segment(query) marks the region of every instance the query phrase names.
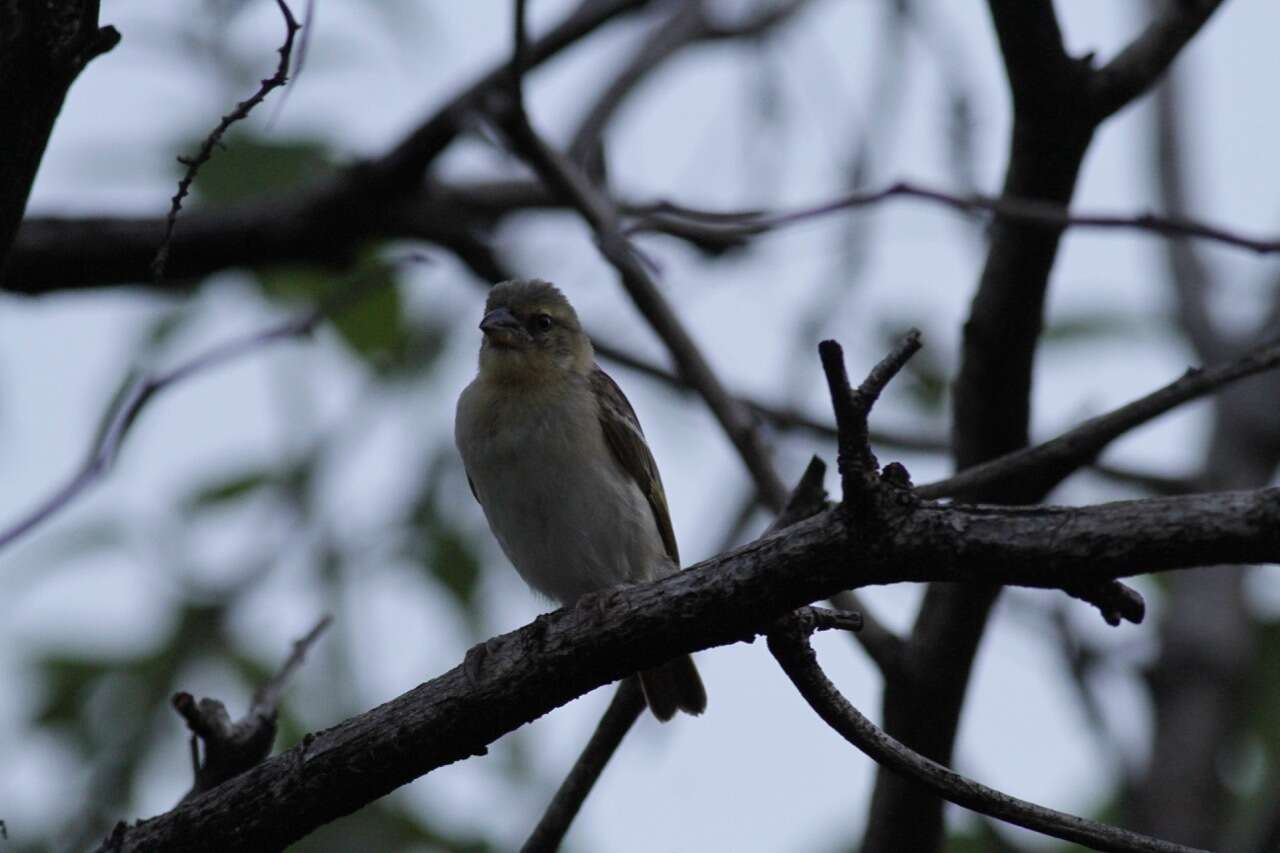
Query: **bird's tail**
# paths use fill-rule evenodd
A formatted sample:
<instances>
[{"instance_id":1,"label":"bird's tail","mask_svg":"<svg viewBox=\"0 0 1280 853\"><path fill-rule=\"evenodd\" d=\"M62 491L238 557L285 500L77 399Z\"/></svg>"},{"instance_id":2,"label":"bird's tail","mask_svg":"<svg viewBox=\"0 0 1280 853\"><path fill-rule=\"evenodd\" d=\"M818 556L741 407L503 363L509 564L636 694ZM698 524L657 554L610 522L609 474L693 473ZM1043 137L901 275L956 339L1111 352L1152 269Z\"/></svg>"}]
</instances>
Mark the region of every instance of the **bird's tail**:
<instances>
[{"instance_id":1,"label":"bird's tail","mask_svg":"<svg viewBox=\"0 0 1280 853\"><path fill-rule=\"evenodd\" d=\"M707 700L705 690L698 672L690 656L686 655L674 659L658 667L639 673L640 682L649 708L659 721L665 722L671 719L678 709L695 716L705 711Z\"/></svg>"}]
</instances>

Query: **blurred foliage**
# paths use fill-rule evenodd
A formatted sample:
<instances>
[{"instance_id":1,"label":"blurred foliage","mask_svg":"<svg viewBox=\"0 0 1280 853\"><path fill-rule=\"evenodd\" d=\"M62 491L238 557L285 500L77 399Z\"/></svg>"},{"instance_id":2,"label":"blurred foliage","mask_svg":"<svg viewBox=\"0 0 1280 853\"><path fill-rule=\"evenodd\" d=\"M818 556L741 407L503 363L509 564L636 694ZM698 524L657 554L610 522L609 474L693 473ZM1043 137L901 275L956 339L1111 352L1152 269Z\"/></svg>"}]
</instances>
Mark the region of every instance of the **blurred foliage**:
<instances>
[{"instance_id":1,"label":"blurred foliage","mask_svg":"<svg viewBox=\"0 0 1280 853\"><path fill-rule=\"evenodd\" d=\"M186 751L187 731L169 704L175 690L206 694L189 676L209 665L236 678L246 696L274 672L284 658L257 660L227 635L229 620L275 571L288 542L312 542L308 583L333 605L340 624L344 619L341 590L389 556L419 566L425 583L433 583L460 609L473 640L484 632L478 593L482 562L476 545L454 517L456 481L444 488L452 448L429 449L416 493L406 495L403 511L388 516L368 541L399 543L392 554L377 554L366 546L337 539L317 482L358 437L345 422L328 433L304 418L289 426L301 445L272 459L221 466L186 487L167 518L157 521L104 517L75 525L47 543L45 558L64 563L88 551L124 550L137 533L162 547L156 571L173 574L173 630L153 647L124 658L31 648L27 667L42 690L29 724L53 734L73 751L88 776L84 799L53 838L33 839L11 824L7 852L91 847L120 818L131 818L141 775L158 752ZM371 245L342 269L294 266L255 270L248 275L262 297L263 313L305 312L340 286L360 286L365 293L325 322L344 353L367 372L370 396L408 393L432 372L447 343L446 328L438 318L413 316L402 293L401 268ZM226 205L258 196L286 194L333 169L329 152L317 140L279 140L237 131L202 169L194 186L201 203ZM360 850L483 853L495 849L481 834L449 831L394 796L320 830L292 849L311 852ZM199 296L176 305L157 302L155 311L139 326L116 399L146 370L172 366L193 353L192 338L202 316ZM295 744L319 718L332 723L370 703L357 692L352 648L313 652L334 662L320 686L330 694L304 715L292 704L289 691L280 711L277 750ZM186 576L205 559L194 550L202 524L248 512L270 530L270 519L286 520L286 539L266 537L232 566L219 568L215 588ZM528 785L534 781L519 736L493 752L494 770ZM337 645L347 633L337 629L326 641ZM176 148L193 151L199 140L187 139ZM185 793L185 785L172 791L173 803Z\"/></svg>"},{"instance_id":2,"label":"blurred foliage","mask_svg":"<svg viewBox=\"0 0 1280 853\"><path fill-rule=\"evenodd\" d=\"M52 734L75 755L86 781L81 800L57 837L32 839L10 823L0 852L86 848L120 818L131 818L141 775L158 752L185 748L187 733L168 703L174 690L204 691L188 677L210 662L232 674L247 695L275 670L285 652L260 660L228 636L228 624L299 542L309 547L305 583L335 610L338 624L314 658L332 657L304 707L288 691L281 709L277 749L295 744L319 719L335 723L345 709L367 707L352 675L360 670L344 627L343 593L354 581L392 561L408 562L458 609L474 640L484 634L480 545L457 517L456 503L468 499L450 446L423 449L423 461L410 460L413 490L356 544L340 540L332 508L316 497L337 456L350 450L347 431L325 432L304 414L286 411L290 437L303 443L271 460L237 460L189 484L166 519L100 517L65 528L41 551L48 575L89 551L124 551L133 536L163 544L154 569L171 577L172 630L153 647L121 657L32 648L22 650L39 691L29 725ZM371 292L326 324L349 361L367 374L372 396L385 395L402 402L432 375L449 340L444 318L414 316L397 267L372 245L335 267L290 265L247 273L265 314L306 309L344 280L360 280ZM281 139L260 121L278 104L269 100L262 115L231 133L194 182L195 203L223 206L254 198L283 197L336 170L339 156L320 138ZM356 850L481 852L496 849L481 826L463 832L393 795L323 828L291 848L306 853ZM878 249L875 216L850 215L832 252L834 273L801 313L795 363L812 370L812 341L849 314ZM1262 783L1242 788L1233 808L1241 814L1262 814L1280 780L1280 680L1271 661L1280 660L1280 624L1272 622L1257 632L1259 666L1246 704L1247 728L1262 752ZM249 92L276 56L241 55L228 37L234 18L254 6L246 0L205 0L203 16L193 15L187 32L165 48L192 49L221 79L229 104ZM876 117L846 151L848 187L860 188L893 171L900 126L892 114L902 106L895 79L907 54L894 47L910 22L903 14L886 17L886 60ZM183 574L203 560L196 533L204 523L239 512L252 514L264 529L283 518L292 532L286 538L265 538L222 573L238 580L214 592ZM787 137L788 106L777 72L787 60L762 46L754 57L754 107L767 132L744 134L761 181L775 175L767 160ZM184 351L201 319L200 294L174 305L153 299L154 313L140 325L128 363L150 365ZM946 413L954 354L928 345L907 364L902 381L895 384L923 416L940 420ZM1110 313L1082 313L1049 322L1045 344L1084 344L1148 333L1162 321ZM947 77L955 185L970 188L977 173L972 104L958 73ZM398 38L413 21L444 12L410 0L385 0L368 6L400 48L418 49L417 43ZM1022 848L978 818L949 836L949 853L1014 853ZM487 762L518 786L537 781L518 732L501 743ZM876 325L883 350L919 318L892 317ZM163 147L175 155L197 150L208 127ZM1123 821L1118 795L1096 817ZM1036 850L1066 853L1076 846L1039 844ZM976 246L983 237L975 225L968 236Z\"/></svg>"},{"instance_id":3,"label":"blurred foliage","mask_svg":"<svg viewBox=\"0 0 1280 853\"><path fill-rule=\"evenodd\" d=\"M202 166L193 185L194 191L201 201L217 207L265 195L284 195L289 190L320 178L333 170L331 156L319 142L298 139L281 141L275 138L260 137L249 131L236 130L229 133L217 153ZM203 136L180 141L176 147L182 151L196 151L203 142Z\"/></svg>"}]
</instances>

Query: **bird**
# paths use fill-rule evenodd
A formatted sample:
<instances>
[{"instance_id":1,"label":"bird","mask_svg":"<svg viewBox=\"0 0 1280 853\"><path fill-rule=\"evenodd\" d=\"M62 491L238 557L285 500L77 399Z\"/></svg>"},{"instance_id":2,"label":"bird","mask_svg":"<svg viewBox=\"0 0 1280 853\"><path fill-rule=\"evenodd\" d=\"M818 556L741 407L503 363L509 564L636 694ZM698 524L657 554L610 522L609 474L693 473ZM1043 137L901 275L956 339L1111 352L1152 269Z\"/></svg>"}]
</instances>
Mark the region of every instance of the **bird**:
<instances>
[{"instance_id":1,"label":"bird","mask_svg":"<svg viewBox=\"0 0 1280 853\"><path fill-rule=\"evenodd\" d=\"M562 605L575 605L585 596L669 576L680 570L677 545L659 472L633 408L615 381L596 364L593 347L568 299L556 286L542 279L515 279L491 287L479 327L482 333L478 373L457 399L454 438L472 491L498 544L524 581L535 591ZM670 720L678 710L697 716L706 709L706 691L691 656L685 655L638 674L649 709L660 722Z\"/></svg>"}]
</instances>

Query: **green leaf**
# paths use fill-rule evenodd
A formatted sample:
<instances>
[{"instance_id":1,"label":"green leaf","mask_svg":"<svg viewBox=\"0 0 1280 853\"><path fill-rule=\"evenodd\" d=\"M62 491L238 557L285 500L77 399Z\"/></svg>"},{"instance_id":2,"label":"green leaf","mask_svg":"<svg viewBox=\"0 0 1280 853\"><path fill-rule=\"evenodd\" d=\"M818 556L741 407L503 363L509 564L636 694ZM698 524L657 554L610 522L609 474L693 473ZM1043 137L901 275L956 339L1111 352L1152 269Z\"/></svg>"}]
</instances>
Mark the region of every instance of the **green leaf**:
<instances>
[{"instance_id":1,"label":"green leaf","mask_svg":"<svg viewBox=\"0 0 1280 853\"><path fill-rule=\"evenodd\" d=\"M428 544L429 548L427 565L433 576L469 611L474 605L475 595L481 572L480 563L467 538L452 526L437 522L428 533Z\"/></svg>"},{"instance_id":2,"label":"green leaf","mask_svg":"<svg viewBox=\"0 0 1280 853\"><path fill-rule=\"evenodd\" d=\"M373 258L361 264L346 277L350 285L364 291L358 299L336 309L328 321L348 349L376 371L387 375L428 364L443 348L443 333L435 329L429 334L414 333L408 326L402 296L396 282L394 266L378 258ZM271 298L288 301L303 301L314 304L332 293L339 280L331 272L309 267L287 267L263 272L258 276L265 292Z\"/></svg>"},{"instance_id":3,"label":"green leaf","mask_svg":"<svg viewBox=\"0 0 1280 853\"><path fill-rule=\"evenodd\" d=\"M276 482L275 477L269 472L261 470L250 470L214 481L196 489L182 499L181 505L186 513L222 506L238 500Z\"/></svg>"},{"instance_id":4,"label":"green leaf","mask_svg":"<svg viewBox=\"0 0 1280 853\"><path fill-rule=\"evenodd\" d=\"M308 140L286 141L261 138L243 132L229 134L210 159L201 166L192 189L204 201L217 206L271 194L313 181L332 169L324 145ZM178 147L184 156L194 156L204 140L200 139L183 141Z\"/></svg>"},{"instance_id":5,"label":"green leaf","mask_svg":"<svg viewBox=\"0 0 1280 853\"><path fill-rule=\"evenodd\" d=\"M1149 334L1155 327L1150 318L1120 314L1113 312L1097 312L1093 313L1079 313L1056 320L1045 326L1041 338L1044 343L1084 343L1107 339L1131 338Z\"/></svg>"}]
</instances>

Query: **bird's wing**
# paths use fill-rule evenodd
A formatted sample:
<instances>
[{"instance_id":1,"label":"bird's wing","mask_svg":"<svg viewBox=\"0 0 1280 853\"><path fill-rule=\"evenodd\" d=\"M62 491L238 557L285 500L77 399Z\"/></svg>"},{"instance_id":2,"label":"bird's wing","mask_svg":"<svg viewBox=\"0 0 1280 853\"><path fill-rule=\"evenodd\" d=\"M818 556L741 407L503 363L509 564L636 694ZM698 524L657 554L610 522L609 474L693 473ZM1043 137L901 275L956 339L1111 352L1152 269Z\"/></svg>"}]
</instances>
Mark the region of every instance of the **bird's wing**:
<instances>
[{"instance_id":1,"label":"bird's wing","mask_svg":"<svg viewBox=\"0 0 1280 853\"><path fill-rule=\"evenodd\" d=\"M657 466L645 440L639 421L631 405L617 384L596 365L590 375L590 388L596 400L601 426L607 443L619 464L638 485L648 501L668 556L679 567L678 549L670 519L668 506Z\"/></svg>"},{"instance_id":2,"label":"bird's wing","mask_svg":"<svg viewBox=\"0 0 1280 853\"><path fill-rule=\"evenodd\" d=\"M479 504L480 500L476 489L474 483L469 474L466 474L467 481L474 498Z\"/></svg>"}]
</instances>

